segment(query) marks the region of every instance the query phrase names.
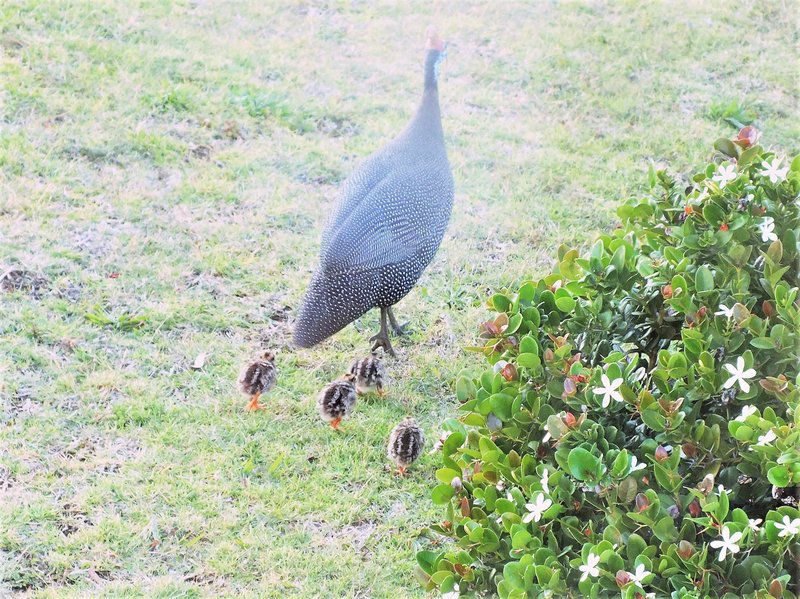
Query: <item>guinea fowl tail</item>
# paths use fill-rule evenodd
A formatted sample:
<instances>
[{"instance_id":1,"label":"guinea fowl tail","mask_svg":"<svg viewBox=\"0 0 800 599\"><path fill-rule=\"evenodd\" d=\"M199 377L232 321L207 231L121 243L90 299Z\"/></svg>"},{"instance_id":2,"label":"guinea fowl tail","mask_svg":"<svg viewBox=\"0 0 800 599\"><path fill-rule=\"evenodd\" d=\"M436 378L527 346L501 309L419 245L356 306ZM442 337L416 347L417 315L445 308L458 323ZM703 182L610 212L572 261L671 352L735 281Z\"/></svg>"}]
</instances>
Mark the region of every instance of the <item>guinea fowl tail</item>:
<instances>
[{"instance_id":1,"label":"guinea fowl tail","mask_svg":"<svg viewBox=\"0 0 800 599\"><path fill-rule=\"evenodd\" d=\"M376 288L373 281L364 281L376 275L371 273L361 274L356 276L340 273L327 273L323 271L315 274L303 300L295 326L293 337L295 345L305 348L314 346L337 332L364 314L374 306L368 290Z\"/></svg>"}]
</instances>

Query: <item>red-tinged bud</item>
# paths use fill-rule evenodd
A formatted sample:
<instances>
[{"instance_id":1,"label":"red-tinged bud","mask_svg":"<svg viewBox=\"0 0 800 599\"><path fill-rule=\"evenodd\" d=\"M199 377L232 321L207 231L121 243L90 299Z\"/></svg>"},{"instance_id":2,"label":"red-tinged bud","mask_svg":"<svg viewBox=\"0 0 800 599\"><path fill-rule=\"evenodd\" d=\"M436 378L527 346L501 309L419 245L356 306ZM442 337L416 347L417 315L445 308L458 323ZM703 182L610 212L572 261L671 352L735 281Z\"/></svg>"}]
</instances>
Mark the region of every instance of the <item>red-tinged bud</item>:
<instances>
[{"instance_id":1,"label":"red-tinged bud","mask_svg":"<svg viewBox=\"0 0 800 599\"><path fill-rule=\"evenodd\" d=\"M517 376L517 369L514 364L508 363L501 371L501 375L508 381L516 380Z\"/></svg>"},{"instance_id":2,"label":"red-tinged bud","mask_svg":"<svg viewBox=\"0 0 800 599\"><path fill-rule=\"evenodd\" d=\"M615 577L616 582L619 588L622 588L631 582L631 576L627 571L623 570L618 570Z\"/></svg>"},{"instance_id":3,"label":"red-tinged bud","mask_svg":"<svg viewBox=\"0 0 800 599\"><path fill-rule=\"evenodd\" d=\"M773 580L768 587L768 591L773 598L780 599L783 594L783 588L781 583L777 580Z\"/></svg>"},{"instance_id":4,"label":"red-tinged bud","mask_svg":"<svg viewBox=\"0 0 800 599\"><path fill-rule=\"evenodd\" d=\"M649 499L642 493L638 493L635 498L635 504L637 512L642 512L649 508L650 504Z\"/></svg>"},{"instance_id":5,"label":"red-tinged bud","mask_svg":"<svg viewBox=\"0 0 800 599\"><path fill-rule=\"evenodd\" d=\"M687 559L691 557L694 553L694 548L691 543L685 540L681 540L679 543L677 552L679 556L683 559Z\"/></svg>"},{"instance_id":6,"label":"red-tinged bud","mask_svg":"<svg viewBox=\"0 0 800 599\"><path fill-rule=\"evenodd\" d=\"M564 423L568 426L566 427L572 428L576 425L577 421L575 416L571 412L567 412L563 418Z\"/></svg>"},{"instance_id":7,"label":"red-tinged bud","mask_svg":"<svg viewBox=\"0 0 800 599\"><path fill-rule=\"evenodd\" d=\"M774 307L771 301L765 300L762 304L762 309L764 314L766 318L770 318L774 315L775 311Z\"/></svg>"},{"instance_id":8,"label":"red-tinged bud","mask_svg":"<svg viewBox=\"0 0 800 599\"><path fill-rule=\"evenodd\" d=\"M545 362L552 362L554 358L554 353L551 348L547 348L544 353L544 358Z\"/></svg>"},{"instance_id":9,"label":"red-tinged bud","mask_svg":"<svg viewBox=\"0 0 800 599\"><path fill-rule=\"evenodd\" d=\"M735 140L737 144L744 148L748 148L756 144L760 136L760 132L752 125L749 125L742 128L738 133L736 140Z\"/></svg>"},{"instance_id":10,"label":"red-tinged bud","mask_svg":"<svg viewBox=\"0 0 800 599\"><path fill-rule=\"evenodd\" d=\"M673 296L673 291L672 286L668 284L663 287L662 288L662 296L666 299L671 299Z\"/></svg>"},{"instance_id":11,"label":"red-tinged bud","mask_svg":"<svg viewBox=\"0 0 800 599\"><path fill-rule=\"evenodd\" d=\"M691 516L696 518L700 516L702 512L700 504L697 498L694 498L692 502L688 506L688 510Z\"/></svg>"},{"instance_id":12,"label":"red-tinged bud","mask_svg":"<svg viewBox=\"0 0 800 599\"><path fill-rule=\"evenodd\" d=\"M471 513L471 509L470 506L469 501L466 497L462 497L460 504L460 510L463 517L470 517Z\"/></svg>"},{"instance_id":13,"label":"red-tinged bud","mask_svg":"<svg viewBox=\"0 0 800 599\"><path fill-rule=\"evenodd\" d=\"M684 211L687 216L693 214L694 210L692 206L687 204L685 207Z\"/></svg>"},{"instance_id":14,"label":"red-tinged bud","mask_svg":"<svg viewBox=\"0 0 800 599\"><path fill-rule=\"evenodd\" d=\"M657 462L661 463L665 461L669 458L669 454L663 446L659 445L655 451L655 458Z\"/></svg>"},{"instance_id":15,"label":"red-tinged bud","mask_svg":"<svg viewBox=\"0 0 800 599\"><path fill-rule=\"evenodd\" d=\"M590 536L592 532L590 527L586 527L583 532L584 535L588 537L589 536Z\"/></svg>"},{"instance_id":16,"label":"red-tinged bud","mask_svg":"<svg viewBox=\"0 0 800 599\"><path fill-rule=\"evenodd\" d=\"M697 311L697 317L701 319L705 317L708 311L707 307L703 306Z\"/></svg>"}]
</instances>

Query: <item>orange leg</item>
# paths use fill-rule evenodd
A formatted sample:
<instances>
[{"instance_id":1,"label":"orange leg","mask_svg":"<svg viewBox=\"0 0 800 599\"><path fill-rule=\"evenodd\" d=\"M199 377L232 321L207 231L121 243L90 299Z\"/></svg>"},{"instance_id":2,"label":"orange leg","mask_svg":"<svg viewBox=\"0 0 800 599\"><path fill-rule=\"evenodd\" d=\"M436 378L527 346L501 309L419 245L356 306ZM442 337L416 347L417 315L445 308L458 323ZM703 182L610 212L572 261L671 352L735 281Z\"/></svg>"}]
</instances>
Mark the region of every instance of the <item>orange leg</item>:
<instances>
[{"instance_id":1,"label":"orange leg","mask_svg":"<svg viewBox=\"0 0 800 599\"><path fill-rule=\"evenodd\" d=\"M340 423L341 423L342 419L343 418L339 417L334 419L330 422L331 427L336 430L342 430L338 428Z\"/></svg>"},{"instance_id":2,"label":"orange leg","mask_svg":"<svg viewBox=\"0 0 800 599\"><path fill-rule=\"evenodd\" d=\"M266 409L265 405L259 403L258 399L259 400L261 393L255 393L251 398L250 403L246 407L246 411L256 411Z\"/></svg>"},{"instance_id":3,"label":"orange leg","mask_svg":"<svg viewBox=\"0 0 800 599\"><path fill-rule=\"evenodd\" d=\"M398 464L397 474L400 476L406 476L407 474L407 467L405 466L399 466Z\"/></svg>"},{"instance_id":4,"label":"orange leg","mask_svg":"<svg viewBox=\"0 0 800 599\"><path fill-rule=\"evenodd\" d=\"M386 397L388 395L387 391L382 388L378 388L377 391L377 395L382 398Z\"/></svg>"}]
</instances>

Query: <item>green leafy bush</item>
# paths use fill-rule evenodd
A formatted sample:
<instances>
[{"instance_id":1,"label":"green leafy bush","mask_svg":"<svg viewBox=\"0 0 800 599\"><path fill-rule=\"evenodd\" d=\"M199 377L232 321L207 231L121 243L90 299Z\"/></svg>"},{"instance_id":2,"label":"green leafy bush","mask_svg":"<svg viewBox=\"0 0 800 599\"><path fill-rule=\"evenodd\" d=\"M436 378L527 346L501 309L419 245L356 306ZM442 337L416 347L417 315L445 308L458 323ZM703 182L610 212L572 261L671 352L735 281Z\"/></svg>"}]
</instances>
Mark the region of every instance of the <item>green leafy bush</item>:
<instances>
[{"instance_id":1,"label":"green leafy bush","mask_svg":"<svg viewBox=\"0 0 800 599\"><path fill-rule=\"evenodd\" d=\"M599 238L586 255L561 247L553 274L490 298L488 305L497 315L480 327L480 347L490 366L479 376L461 376L456 385L462 415L447 421L433 501L446 506L447 519L432 529L453 539L442 548L418 552L419 575L427 587L450 595L495 592L502 597L605 596L619 592L622 597L794 597L798 591L797 566L800 555L800 518L796 496L800 484L798 336L798 199L800 188L800 156L791 165L755 144L755 131L749 127L735 140L718 140L714 161L689 179L651 170L649 197L627 201L618 210L623 226Z\"/></svg>"}]
</instances>

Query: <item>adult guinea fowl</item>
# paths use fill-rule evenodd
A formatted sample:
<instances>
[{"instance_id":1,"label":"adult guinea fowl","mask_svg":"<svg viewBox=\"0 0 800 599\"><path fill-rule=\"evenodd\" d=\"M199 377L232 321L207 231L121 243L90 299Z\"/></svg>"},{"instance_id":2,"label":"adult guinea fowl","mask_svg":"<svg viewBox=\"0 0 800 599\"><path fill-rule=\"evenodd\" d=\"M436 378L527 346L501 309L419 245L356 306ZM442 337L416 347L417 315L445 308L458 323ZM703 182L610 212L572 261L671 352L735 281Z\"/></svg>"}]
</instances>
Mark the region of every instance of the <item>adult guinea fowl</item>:
<instances>
[{"instance_id":1,"label":"adult guinea fowl","mask_svg":"<svg viewBox=\"0 0 800 599\"><path fill-rule=\"evenodd\" d=\"M424 92L416 113L402 133L356 168L344 184L339 202L323 235L319 266L305 295L294 331L294 342L301 347L310 347L329 337L373 308L380 308L380 332L372 338L374 350L381 347L390 355L394 355L387 328L387 317L395 333L403 334L391 307L408 294L436 253L449 221L454 195L454 184L445 148L439 104L437 82L440 65L444 57L444 44L434 30L428 31L424 69Z\"/></svg>"}]
</instances>

